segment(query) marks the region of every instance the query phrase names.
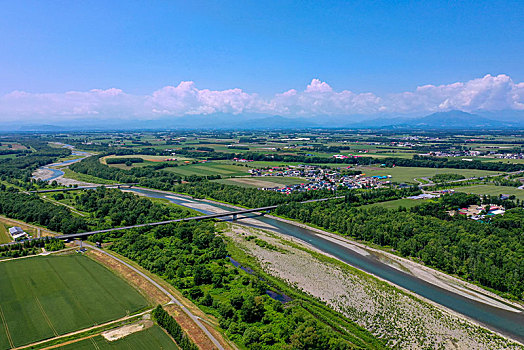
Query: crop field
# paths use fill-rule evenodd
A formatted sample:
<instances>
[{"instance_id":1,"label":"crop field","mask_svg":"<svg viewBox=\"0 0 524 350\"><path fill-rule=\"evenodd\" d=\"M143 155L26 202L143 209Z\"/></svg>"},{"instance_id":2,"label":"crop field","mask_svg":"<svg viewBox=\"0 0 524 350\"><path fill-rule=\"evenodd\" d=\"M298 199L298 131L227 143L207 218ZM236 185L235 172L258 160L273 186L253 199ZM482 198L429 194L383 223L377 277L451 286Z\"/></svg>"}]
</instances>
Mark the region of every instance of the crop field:
<instances>
[{"instance_id":1,"label":"crop field","mask_svg":"<svg viewBox=\"0 0 524 350\"><path fill-rule=\"evenodd\" d=\"M8 229L4 224L0 223L0 244L11 242L12 239L11 238L8 232Z\"/></svg>"},{"instance_id":2,"label":"crop field","mask_svg":"<svg viewBox=\"0 0 524 350\"><path fill-rule=\"evenodd\" d=\"M474 194L498 196L502 194L514 195L521 200L524 200L524 190L513 187L506 186L484 185L476 185L472 186L468 186L456 187L453 189L457 192L461 192Z\"/></svg>"},{"instance_id":3,"label":"crop field","mask_svg":"<svg viewBox=\"0 0 524 350\"><path fill-rule=\"evenodd\" d=\"M243 166L223 164L219 163L204 163L192 164L175 167L167 168L163 171L170 171L183 176L197 175L201 176L216 175L220 175L224 177L247 175L248 168Z\"/></svg>"},{"instance_id":4,"label":"crop field","mask_svg":"<svg viewBox=\"0 0 524 350\"><path fill-rule=\"evenodd\" d=\"M238 177L236 178L213 180L220 183L231 185L234 185L244 187L253 187L257 188L264 187L283 187L287 185L291 185L303 183L308 182L304 179L297 178L293 177Z\"/></svg>"},{"instance_id":5,"label":"crop field","mask_svg":"<svg viewBox=\"0 0 524 350\"><path fill-rule=\"evenodd\" d=\"M85 328L120 318L145 308L148 304L145 298L126 282L98 263L84 256L75 254L59 256L35 257L0 262L0 349L7 349L27 344Z\"/></svg>"},{"instance_id":6,"label":"crop field","mask_svg":"<svg viewBox=\"0 0 524 350\"><path fill-rule=\"evenodd\" d=\"M362 206L360 207L363 208L378 207L382 207L388 209L396 209L400 207L408 208L408 209L422 204L428 202L428 200L416 200L404 198L400 199L382 202L375 203Z\"/></svg>"},{"instance_id":7,"label":"crop field","mask_svg":"<svg viewBox=\"0 0 524 350\"><path fill-rule=\"evenodd\" d=\"M87 350L91 349L100 350L108 349L113 350L122 350L133 349L150 350L163 349L167 350L174 349L180 349L173 341L160 327L156 325L154 326L139 332L131 334L121 339L110 342L101 336L98 336L60 347L59 350Z\"/></svg>"},{"instance_id":8,"label":"crop field","mask_svg":"<svg viewBox=\"0 0 524 350\"><path fill-rule=\"evenodd\" d=\"M472 177L484 176L493 174L497 174L497 172L488 171L471 169L460 169L438 168L408 167L383 168L369 167L357 167L354 169L360 170L368 176L380 176L391 175L391 181L400 182L409 182L414 183L416 178L426 177L430 178L437 174L450 173L463 175L467 178Z\"/></svg>"}]
</instances>

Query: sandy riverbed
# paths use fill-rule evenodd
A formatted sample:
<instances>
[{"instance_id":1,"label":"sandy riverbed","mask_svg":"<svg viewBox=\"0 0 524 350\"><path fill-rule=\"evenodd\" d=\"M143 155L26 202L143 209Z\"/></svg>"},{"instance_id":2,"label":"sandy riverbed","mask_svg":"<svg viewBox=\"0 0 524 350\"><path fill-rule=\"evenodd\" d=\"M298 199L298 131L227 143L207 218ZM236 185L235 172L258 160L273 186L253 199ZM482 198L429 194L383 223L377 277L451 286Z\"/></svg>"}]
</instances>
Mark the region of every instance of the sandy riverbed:
<instances>
[{"instance_id":1,"label":"sandy riverbed","mask_svg":"<svg viewBox=\"0 0 524 350\"><path fill-rule=\"evenodd\" d=\"M306 250L296 248L288 243L298 241L278 233L261 230L233 224L223 233L238 246L257 259L266 272L276 276L320 299L373 333L385 339L390 346L405 349L433 348L450 349L523 349L520 345L490 332L467 320L462 317L396 288L378 279L358 271L351 267L319 260ZM251 235L256 235L274 245L282 248L285 252L266 249L255 244L253 240L243 239Z\"/></svg>"}]
</instances>

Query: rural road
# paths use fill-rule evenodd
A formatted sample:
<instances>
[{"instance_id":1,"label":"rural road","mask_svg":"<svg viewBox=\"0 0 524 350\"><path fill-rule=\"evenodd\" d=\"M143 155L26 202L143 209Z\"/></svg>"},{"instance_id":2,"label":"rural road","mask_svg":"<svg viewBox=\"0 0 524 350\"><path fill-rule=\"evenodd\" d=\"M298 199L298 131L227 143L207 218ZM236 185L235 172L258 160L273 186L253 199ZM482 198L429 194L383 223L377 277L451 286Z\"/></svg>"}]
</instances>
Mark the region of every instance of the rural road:
<instances>
[{"instance_id":1,"label":"rural road","mask_svg":"<svg viewBox=\"0 0 524 350\"><path fill-rule=\"evenodd\" d=\"M199 318L196 316L177 299L168 291L155 281L148 276L137 269L131 265L119 258L109 253L86 242L82 242L83 246L89 247L116 260L127 267L131 269L137 273L151 283L166 295L170 298L170 304L174 303L182 309L197 325L207 336L215 345L219 350L224 350L224 347L220 343L202 323Z\"/></svg>"}]
</instances>

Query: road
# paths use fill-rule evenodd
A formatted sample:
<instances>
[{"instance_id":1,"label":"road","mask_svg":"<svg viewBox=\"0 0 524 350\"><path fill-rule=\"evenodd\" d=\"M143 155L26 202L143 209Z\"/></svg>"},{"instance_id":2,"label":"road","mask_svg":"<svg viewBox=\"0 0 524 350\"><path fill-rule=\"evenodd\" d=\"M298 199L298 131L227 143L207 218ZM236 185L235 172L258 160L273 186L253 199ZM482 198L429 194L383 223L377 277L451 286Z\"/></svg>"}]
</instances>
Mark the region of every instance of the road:
<instances>
[{"instance_id":1,"label":"road","mask_svg":"<svg viewBox=\"0 0 524 350\"><path fill-rule=\"evenodd\" d=\"M224 350L224 347L220 343L202 323L199 318L195 315L177 299L168 291L155 281L151 278L134 267L121 259L110 253L102 249L96 247L88 243L83 242L83 245L88 247L99 252L108 256L136 272L137 273L164 293L170 300L169 304L175 304L181 308L197 325L207 336L215 345L219 350Z\"/></svg>"}]
</instances>

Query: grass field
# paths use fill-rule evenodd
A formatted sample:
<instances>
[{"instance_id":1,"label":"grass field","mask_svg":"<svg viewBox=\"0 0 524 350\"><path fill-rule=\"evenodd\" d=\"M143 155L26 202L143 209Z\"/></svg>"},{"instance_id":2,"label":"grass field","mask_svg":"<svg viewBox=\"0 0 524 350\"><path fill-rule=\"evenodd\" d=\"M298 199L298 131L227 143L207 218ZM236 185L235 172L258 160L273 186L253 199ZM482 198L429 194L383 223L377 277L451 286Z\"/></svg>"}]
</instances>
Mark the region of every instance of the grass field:
<instances>
[{"instance_id":1,"label":"grass field","mask_svg":"<svg viewBox=\"0 0 524 350\"><path fill-rule=\"evenodd\" d=\"M437 168L409 167L382 168L370 167L357 167L354 169L360 170L368 176L382 175L380 176L388 175L392 175L391 181L400 182L408 182L415 183L414 178L426 177L430 178L437 174L448 174L450 173L463 175L467 178L471 177L484 176L498 173L496 172L479 170L461 169Z\"/></svg>"},{"instance_id":2,"label":"grass field","mask_svg":"<svg viewBox=\"0 0 524 350\"><path fill-rule=\"evenodd\" d=\"M143 155L127 155L119 156L111 155L100 158L101 163L109 166L110 167L114 167L126 170L137 167L141 167L158 164L163 162L167 159L176 157L177 161L171 161L168 163L174 163L181 164L185 161L191 161L195 159L178 156L165 156ZM108 165L106 159L108 158L118 158L122 159L129 158L140 158L145 161L141 163L133 163L130 167L123 163L121 164L110 164Z\"/></svg>"},{"instance_id":3,"label":"grass field","mask_svg":"<svg viewBox=\"0 0 524 350\"><path fill-rule=\"evenodd\" d=\"M64 172L64 178L68 178L84 182L100 184L113 184L118 182L110 180L103 179L93 176L81 173L74 172L74 171L68 168L64 168L60 169Z\"/></svg>"},{"instance_id":4,"label":"grass field","mask_svg":"<svg viewBox=\"0 0 524 350\"><path fill-rule=\"evenodd\" d=\"M127 336L118 340L110 342L101 336L98 336L58 348L61 350L87 350L91 349L100 350L108 349L115 350L125 350L130 349L151 350L164 349L168 350L173 349L179 349L169 336L157 325L147 329Z\"/></svg>"},{"instance_id":5,"label":"grass field","mask_svg":"<svg viewBox=\"0 0 524 350\"><path fill-rule=\"evenodd\" d=\"M484 185L477 185L473 186L454 187L455 192L461 192L474 194L485 195L499 196L501 194L505 194L514 195L521 200L524 200L524 190L513 187L506 186Z\"/></svg>"},{"instance_id":6,"label":"grass field","mask_svg":"<svg viewBox=\"0 0 524 350\"><path fill-rule=\"evenodd\" d=\"M396 209L402 206L402 207L407 208L411 208L422 204L427 202L429 200L423 200L401 199L396 199L398 200L394 200L376 203L361 206L361 208L378 207L376 206L382 207L388 209Z\"/></svg>"},{"instance_id":7,"label":"grass field","mask_svg":"<svg viewBox=\"0 0 524 350\"><path fill-rule=\"evenodd\" d=\"M248 174L248 168L243 166L223 164L219 163L214 163L210 162L208 163L202 163L185 165L176 167L172 167L164 169L164 171L170 171L183 176L197 175L201 176L216 175L220 175L224 177L239 176Z\"/></svg>"},{"instance_id":8,"label":"grass field","mask_svg":"<svg viewBox=\"0 0 524 350\"><path fill-rule=\"evenodd\" d=\"M59 256L36 257L0 262L0 349L7 349L64 334L120 318L145 308L148 303L142 295L123 280L101 265L85 256L75 254Z\"/></svg>"},{"instance_id":9,"label":"grass field","mask_svg":"<svg viewBox=\"0 0 524 350\"><path fill-rule=\"evenodd\" d=\"M0 224L0 244L11 242L12 240L9 234L7 226L1 223Z\"/></svg>"}]
</instances>

